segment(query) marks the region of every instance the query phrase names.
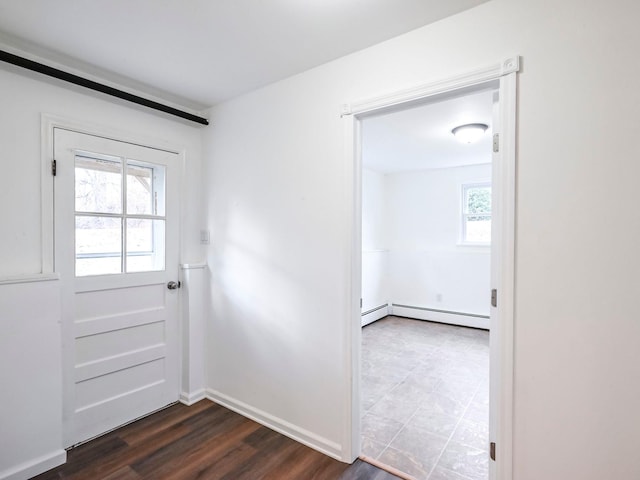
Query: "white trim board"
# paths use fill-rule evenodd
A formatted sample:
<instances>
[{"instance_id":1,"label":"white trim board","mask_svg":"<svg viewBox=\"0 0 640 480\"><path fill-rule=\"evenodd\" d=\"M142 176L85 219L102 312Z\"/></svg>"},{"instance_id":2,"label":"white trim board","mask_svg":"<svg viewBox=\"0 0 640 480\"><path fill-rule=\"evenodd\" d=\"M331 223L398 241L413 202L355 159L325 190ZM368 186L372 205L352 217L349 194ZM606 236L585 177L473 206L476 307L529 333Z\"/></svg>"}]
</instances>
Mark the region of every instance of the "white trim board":
<instances>
[{"instance_id":1,"label":"white trim board","mask_svg":"<svg viewBox=\"0 0 640 480\"><path fill-rule=\"evenodd\" d=\"M66 463L67 451L60 449L16 466L8 470L0 472L0 480L25 480L33 477L65 463Z\"/></svg>"},{"instance_id":2,"label":"white trim board","mask_svg":"<svg viewBox=\"0 0 640 480\"><path fill-rule=\"evenodd\" d=\"M520 56L513 56L499 63L460 75L434 82L424 84L408 89L368 99L342 104L341 116L352 115L357 115L403 104L433 96L475 86L499 78L508 74L518 72L520 68Z\"/></svg>"},{"instance_id":3,"label":"white trim board","mask_svg":"<svg viewBox=\"0 0 640 480\"><path fill-rule=\"evenodd\" d=\"M339 444L298 426L284 420L210 388L206 389L206 397L210 400L254 421L322 453L338 460L342 460L341 456L342 446Z\"/></svg>"},{"instance_id":4,"label":"white trim board","mask_svg":"<svg viewBox=\"0 0 640 480\"><path fill-rule=\"evenodd\" d=\"M203 269L207 267L207 263L193 263L189 264L181 264L180 267L183 270L199 269Z\"/></svg>"},{"instance_id":5,"label":"white trim board","mask_svg":"<svg viewBox=\"0 0 640 480\"><path fill-rule=\"evenodd\" d=\"M43 274L23 275L0 277L0 285L2 285L32 283L52 281L58 281L61 277L56 273L47 273Z\"/></svg>"},{"instance_id":6,"label":"white trim board","mask_svg":"<svg viewBox=\"0 0 640 480\"><path fill-rule=\"evenodd\" d=\"M511 57L496 64L467 73L366 100L343 104L341 109L344 131L344 202L347 207L345 245L348 260L344 266L346 275L350 280L344 314L351 321L345 322L344 399L345 427L343 431L343 460L352 461L360 454L360 390L361 316L359 307L362 282L361 245L362 195L361 121L366 116L382 113L387 109L411 106L413 102L458 95L478 89L491 88L499 92L499 104L495 111L498 128L493 133L499 133L499 152L493 154L492 163L493 198L498 208L493 217L492 268L491 288L498 290L498 307L491 308L490 323L492 334L491 346L490 441L496 442L496 461L490 461L490 480L511 480L513 473L513 343L515 248L516 120L516 75L520 68L520 57Z\"/></svg>"}]
</instances>

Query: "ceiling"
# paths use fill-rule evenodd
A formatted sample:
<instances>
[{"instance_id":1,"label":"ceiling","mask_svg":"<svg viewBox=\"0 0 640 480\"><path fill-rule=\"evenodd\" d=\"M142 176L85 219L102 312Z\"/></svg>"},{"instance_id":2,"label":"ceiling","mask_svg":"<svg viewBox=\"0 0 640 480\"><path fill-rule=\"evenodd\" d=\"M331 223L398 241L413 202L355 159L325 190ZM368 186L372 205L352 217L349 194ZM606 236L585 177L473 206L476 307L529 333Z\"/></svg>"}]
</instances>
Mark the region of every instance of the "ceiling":
<instances>
[{"instance_id":1,"label":"ceiling","mask_svg":"<svg viewBox=\"0 0 640 480\"><path fill-rule=\"evenodd\" d=\"M362 159L364 167L384 174L487 163L491 163L492 137L491 132L492 116L493 90L488 89L477 92L412 107L366 118L362 121ZM480 141L470 144L462 144L450 133L454 127L470 123L484 123L490 127Z\"/></svg>"},{"instance_id":2,"label":"ceiling","mask_svg":"<svg viewBox=\"0 0 640 480\"><path fill-rule=\"evenodd\" d=\"M0 0L0 43L121 85L157 96L192 109L200 110L241 94L383 41L483 3L488 0L124 0Z\"/></svg>"}]
</instances>

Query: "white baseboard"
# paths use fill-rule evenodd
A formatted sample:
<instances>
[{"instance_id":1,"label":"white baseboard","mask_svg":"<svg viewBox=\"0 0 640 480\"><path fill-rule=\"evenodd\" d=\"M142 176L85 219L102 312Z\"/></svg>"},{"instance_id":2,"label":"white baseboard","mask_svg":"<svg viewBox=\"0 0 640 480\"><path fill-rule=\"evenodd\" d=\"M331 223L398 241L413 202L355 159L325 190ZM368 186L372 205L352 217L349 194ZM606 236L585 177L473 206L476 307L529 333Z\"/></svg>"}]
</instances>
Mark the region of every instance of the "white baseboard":
<instances>
[{"instance_id":1,"label":"white baseboard","mask_svg":"<svg viewBox=\"0 0 640 480\"><path fill-rule=\"evenodd\" d=\"M190 406L208 397L207 396L205 389L201 389L194 392L189 393L183 392L180 393L179 402L188 406Z\"/></svg>"},{"instance_id":2,"label":"white baseboard","mask_svg":"<svg viewBox=\"0 0 640 480\"><path fill-rule=\"evenodd\" d=\"M427 308L402 305L392 304L390 308L390 314L405 317L455 325L484 329L489 330L490 322L488 316L472 314L467 314L459 312L453 312Z\"/></svg>"},{"instance_id":3,"label":"white baseboard","mask_svg":"<svg viewBox=\"0 0 640 480\"><path fill-rule=\"evenodd\" d=\"M363 313L361 317L361 325L363 327L388 315L390 307L389 304L380 305L380 306Z\"/></svg>"},{"instance_id":4,"label":"white baseboard","mask_svg":"<svg viewBox=\"0 0 640 480\"><path fill-rule=\"evenodd\" d=\"M212 389L206 389L206 395L210 400L259 423L296 441L338 460L343 461L341 445L300 427L292 424L286 421Z\"/></svg>"},{"instance_id":5,"label":"white baseboard","mask_svg":"<svg viewBox=\"0 0 640 480\"><path fill-rule=\"evenodd\" d=\"M0 472L0 480L26 480L49 470L66 462L67 453L64 449L60 449L32 460Z\"/></svg>"}]
</instances>

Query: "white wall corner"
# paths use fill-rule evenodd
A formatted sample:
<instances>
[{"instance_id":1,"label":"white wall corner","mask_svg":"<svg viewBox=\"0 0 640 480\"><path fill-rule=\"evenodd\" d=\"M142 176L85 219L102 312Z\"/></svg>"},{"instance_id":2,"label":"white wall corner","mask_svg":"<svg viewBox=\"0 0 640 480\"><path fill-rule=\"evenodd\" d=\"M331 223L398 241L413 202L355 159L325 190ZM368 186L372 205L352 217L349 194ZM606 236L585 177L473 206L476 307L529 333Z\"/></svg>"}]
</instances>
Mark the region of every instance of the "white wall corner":
<instances>
[{"instance_id":1,"label":"white wall corner","mask_svg":"<svg viewBox=\"0 0 640 480\"><path fill-rule=\"evenodd\" d=\"M192 392L180 392L179 402L187 406L190 406L206 398L207 398L206 390L203 388Z\"/></svg>"}]
</instances>

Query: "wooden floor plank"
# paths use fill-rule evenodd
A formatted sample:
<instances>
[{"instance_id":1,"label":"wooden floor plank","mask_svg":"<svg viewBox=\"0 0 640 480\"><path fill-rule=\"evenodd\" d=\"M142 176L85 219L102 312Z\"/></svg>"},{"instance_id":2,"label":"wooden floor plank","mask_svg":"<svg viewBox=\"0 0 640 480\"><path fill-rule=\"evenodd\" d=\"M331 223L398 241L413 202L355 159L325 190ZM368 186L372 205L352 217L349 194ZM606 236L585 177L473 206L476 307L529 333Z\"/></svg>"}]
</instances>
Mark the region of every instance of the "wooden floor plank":
<instances>
[{"instance_id":1,"label":"wooden floor plank","mask_svg":"<svg viewBox=\"0 0 640 480\"><path fill-rule=\"evenodd\" d=\"M82 469L86 465L101 463L106 458L114 456L119 457L120 453L125 452L128 447L127 443L116 435L111 433L95 439L88 443L79 446L68 451L68 467L64 473L70 475Z\"/></svg>"},{"instance_id":2,"label":"wooden floor plank","mask_svg":"<svg viewBox=\"0 0 640 480\"><path fill-rule=\"evenodd\" d=\"M178 423L206 410L219 408L219 406L211 402L199 402L185 409L183 404L175 404L162 411L158 412L158 415L150 415L142 419L121 428L118 436L123 439L127 444L132 445L145 441L154 436L168 426Z\"/></svg>"},{"instance_id":3,"label":"wooden floor plank","mask_svg":"<svg viewBox=\"0 0 640 480\"><path fill-rule=\"evenodd\" d=\"M151 441L137 445L115 454L111 454L105 455L97 461L89 463L75 463L74 459L71 455L63 473L68 474L63 478L71 480L82 480L90 478L103 478L115 471L122 466L132 464L150 455L158 449L164 446L172 444L189 433L189 429L183 425L179 424L175 424L164 430ZM86 444L86 448L91 448L91 444Z\"/></svg>"},{"instance_id":4,"label":"wooden floor plank","mask_svg":"<svg viewBox=\"0 0 640 480\"><path fill-rule=\"evenodd\" d=\"M251 480L257 478L263 478L271 471L277 469L284 458L297 447L298 443L265 427L261 427L259 432L267 431L268 435L247 438L245 443L256 448L256 453L251 457L224 476L221 480Z\"/></svg>"},{"instance_id":5,"label":"wooden floor plank","mask_svg":"<svg viewBox=\"0 0 640 480\"><path fill-rule=\"evenodd\" d=\"M293 477L298 476L303 472L307 472L309 478L313 478L314 474L310 471L314 466L315 461L308 453L308 448L301 444L297 444L296 448L290 451L288 455L283 456L279 470L288 472ZM279 480L281 477L281 472L270 471L264 476L263 480Z\"/></svg>"},{"instance_id":6,"label":"wooden floor plank","mask_svg":"<svg viewBox=\"0 0 640 480\"><path fill-rule=\"evenodd\" d=\"M203 431L204 435L193 436L189 435L172 445L167 446L159 455L149 456L144 462L132 465L133 469L145 478L172 478L177 479L193 477L201 470L203 465L209 465L214 463L235 447L241 444L242 439L257 429L259 425L240 416L227 411L229 415L214 428ZM255 454L255 449L251 448L251 454Z\"/></svg>"},{"instance_id":7,"label":"wooden floor plank","mask_svg":"<svg viewBox=\"0 0 640 480\"><path fill-rule=\"evenodd\" d=\"M104 478L103 480L139 480L142 478L129 467L131 466L124 466L115 471L111 474Z\"/></svg>"},{"instance_id":8,"label":"wooden floor plank","mask_svg":"<svg viewBox=\"0 0 640 480\"><path fill-rule=\"evenodd\" d=\"M350 465L335 460L208 400L204 400L192 406L175 405L70 450L67 463L34 478L41 480L248 480L399 480L395 476L359 460Z\"/></svg>"},{"instance_id":9,"label":"wooden floor plank","mask_svg":"<svg viewBox=\"0 0 640 480\"><path fill-rule=\"evenodd\" d=\"M194 423L188 423L190 419L181 423L190 427L191 431L186 435L169 444L163 446L147 456L137 461L131 465L136 472L146 478L163 478L163 475L174 469L173 465L182 465L188 454L204 442L212 442L219 441L222 436L235 430L248 420L227 410L226 409L213 412L207 416L208 410L196 416L198 421Z\"/></svg>"},{"instance_id":10,"label":"wooden floor plank","mask_svg":"<svg viewBox=\"0 0 640 480\"><path fill-rule=\"evenodd\" d=\"M189 469L182 469L176 472L166 480L196 479L219 480L225 476L239 465L245 462L253 456L257 451L253 448L243 443L239 443L232 448L227 450L222 456L212 461L206 461L196 464Z\"/></svg>"}]
</instances>

